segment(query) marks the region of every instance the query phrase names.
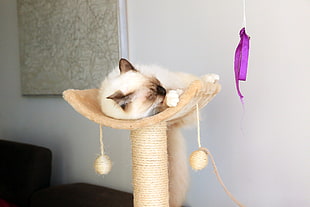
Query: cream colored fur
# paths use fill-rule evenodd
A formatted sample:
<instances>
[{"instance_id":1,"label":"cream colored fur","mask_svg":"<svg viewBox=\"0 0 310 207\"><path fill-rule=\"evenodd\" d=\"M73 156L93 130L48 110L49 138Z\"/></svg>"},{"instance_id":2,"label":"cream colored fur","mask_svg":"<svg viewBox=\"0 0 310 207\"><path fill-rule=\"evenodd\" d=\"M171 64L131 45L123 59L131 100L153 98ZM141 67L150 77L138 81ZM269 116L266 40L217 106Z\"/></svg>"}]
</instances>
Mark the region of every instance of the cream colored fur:
<instances>
[{"instance_id":1,"label":"cream colored fur","mask_svg":"<svg viewBox=\"0 0 310 207\"><path fill-rule=\"evenodd\" d=\"M170 207L181 207L185 199L188 188L189 182L188 167L187 162L188 160L186 156L186 148L185 141L181 133L179 128L173 127L169 127L167 132L168 142L168 162L169 169L168 167L169 177L169 199Z\"/></svg>"}]
</instances>

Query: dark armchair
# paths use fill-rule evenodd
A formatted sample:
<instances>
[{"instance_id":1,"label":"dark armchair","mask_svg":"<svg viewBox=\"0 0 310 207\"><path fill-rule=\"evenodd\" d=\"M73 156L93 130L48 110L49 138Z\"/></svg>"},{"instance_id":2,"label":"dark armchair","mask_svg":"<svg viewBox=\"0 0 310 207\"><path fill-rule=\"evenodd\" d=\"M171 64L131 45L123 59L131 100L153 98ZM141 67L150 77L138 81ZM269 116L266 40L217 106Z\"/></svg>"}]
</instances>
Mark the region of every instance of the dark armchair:
<instances>
[{"instance_id":1,"label":"dark armchair","mask_svg":"<svg viewBox=\"0 0 310 207\"><path fill-rule=\"evenodd\" d=\"M133 207L133 197L131 193L124 192L100 186L84 183L77 183L54 186L50 186L51 168L52 153L49 149L42 147L4 140L0 140L0 207L5 206L9 206L26 207Z\"/></svg>"},{"instance_id":2,"label":"dark armchair","mask_svg":"<svg viewBox=\"0 0 310 207\"><path fill-rule=\"evenodd\" d=\"M46 148L32 145L8 141L4 140L0 140L0 198L16 204L21 207L28 206L31 196L34 192L39 190L45 188L49 187L50 183L51 171L51 164L52 154L50 150Z\"/></svg>"}]
</instances>

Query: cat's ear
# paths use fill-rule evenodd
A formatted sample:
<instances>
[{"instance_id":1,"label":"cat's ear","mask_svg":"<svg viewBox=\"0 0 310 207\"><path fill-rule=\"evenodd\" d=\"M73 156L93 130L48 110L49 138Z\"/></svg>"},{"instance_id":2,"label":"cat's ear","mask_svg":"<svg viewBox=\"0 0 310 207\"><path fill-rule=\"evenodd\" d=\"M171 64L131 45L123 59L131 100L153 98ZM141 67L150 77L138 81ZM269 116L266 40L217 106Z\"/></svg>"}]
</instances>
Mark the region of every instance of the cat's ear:
<instances>
[{"instance_id":1,"label":"cat's ear","mask_svg":"<svg viewBox=\"0 0 310 207\"><path fill-rule=\"evenodd\" d=\"M137 71L129 61L123 58L121 59L120 59L119 63L119 67L121 74L124 73L125 73L132 70L135 71Z\"/></svg>"},{"instance_id":2,"label":"cat's ear","mask_svg":"<svg viewBox=\"0 0 310 207\"><path fill-rule=\"evenodd\" d=\"M108 97L107 98L107 99L111 99L117 103L123 110L126 110L128 106L129 103L131 103L132 97L132 93L126 95L121 91L119 90L117 91Z\"/></svg>"}]
</instances>

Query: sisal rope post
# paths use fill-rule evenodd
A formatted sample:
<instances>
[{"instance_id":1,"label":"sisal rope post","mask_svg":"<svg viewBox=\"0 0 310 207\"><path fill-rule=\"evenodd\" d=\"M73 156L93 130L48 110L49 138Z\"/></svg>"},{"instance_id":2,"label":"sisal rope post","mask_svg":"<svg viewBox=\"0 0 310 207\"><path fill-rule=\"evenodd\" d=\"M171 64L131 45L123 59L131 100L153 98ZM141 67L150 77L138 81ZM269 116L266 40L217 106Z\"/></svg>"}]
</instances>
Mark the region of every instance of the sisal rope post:
<instances>
[{"instance_id":1,"label":"sisal rope post","mask_svg":"<svg viewBox=\"0 0 310 207\"><path fill-rule=\"evenodd\" d=\"M132 156L133 180L134 202L135 207L169 207L169 190L168 172L167 135L167 123L164 121L154 125L136 129L131 131Z\"/></svg>"}]
</instances>

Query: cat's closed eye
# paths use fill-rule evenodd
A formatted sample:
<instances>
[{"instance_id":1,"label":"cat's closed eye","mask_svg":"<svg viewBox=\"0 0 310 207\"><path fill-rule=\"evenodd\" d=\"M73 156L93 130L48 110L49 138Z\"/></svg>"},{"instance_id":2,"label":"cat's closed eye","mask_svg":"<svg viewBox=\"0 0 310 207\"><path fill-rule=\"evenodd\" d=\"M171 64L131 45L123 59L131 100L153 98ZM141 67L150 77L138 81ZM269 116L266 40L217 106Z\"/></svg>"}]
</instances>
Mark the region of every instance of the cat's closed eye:
<instances>
[{"instance_id":1,"label":"cat's closed eye","mask_svg":"<svg viewBox=\"0 0 310 207\"><path fill-rule=\"evenodd\" d=\"M110 99L111 99L117 103L123 110L126 110L127 106L131 103L132 95L132 93L130 93L126 95L124 94L120 91L116 91L116 92L108 97L105 98Z\"/></svg>"}]
</instances>

